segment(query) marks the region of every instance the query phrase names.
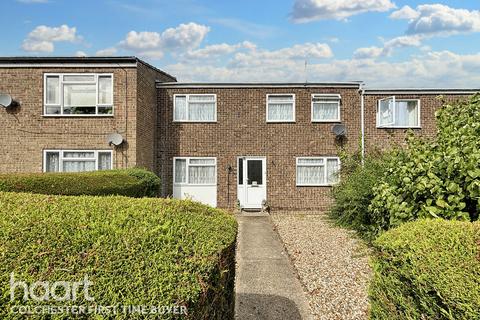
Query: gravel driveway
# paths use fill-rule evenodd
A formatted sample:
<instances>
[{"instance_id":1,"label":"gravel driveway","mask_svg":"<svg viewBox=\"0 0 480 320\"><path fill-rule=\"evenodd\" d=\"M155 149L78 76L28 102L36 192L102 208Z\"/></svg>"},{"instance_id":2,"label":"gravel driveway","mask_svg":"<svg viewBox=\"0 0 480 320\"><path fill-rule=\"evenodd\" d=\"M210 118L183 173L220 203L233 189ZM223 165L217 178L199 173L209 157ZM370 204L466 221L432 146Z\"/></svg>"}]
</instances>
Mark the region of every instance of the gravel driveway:
<instances>
[{"instance_id":1,"label":"gravel driveway","mask_svg":"<svg viewBox=\"0 0 480 320\"><path fill-rule=\"evenodd\" d=\"M271 216L277 230L288 252L308 295L310 307L316 319L342 319L368 319L368 306L367 287L371 271L368 264L368 249L364 243L356 238L353 232L333 225L326 215L322 214L276 213Z\"/></svg>"}]
</instances>

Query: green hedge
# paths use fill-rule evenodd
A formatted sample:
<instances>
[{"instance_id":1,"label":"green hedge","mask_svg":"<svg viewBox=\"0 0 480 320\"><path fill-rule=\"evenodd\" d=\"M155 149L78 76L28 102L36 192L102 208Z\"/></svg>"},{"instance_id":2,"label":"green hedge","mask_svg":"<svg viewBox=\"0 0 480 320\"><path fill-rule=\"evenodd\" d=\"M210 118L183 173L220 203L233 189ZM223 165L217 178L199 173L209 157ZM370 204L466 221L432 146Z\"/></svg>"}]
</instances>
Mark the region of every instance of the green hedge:
<instances>
[{"instance_id":1,"label":"green hedge","mask_svg":"<svg viewBox=\"0 0 480 320\"><path fill-rule=\"evenodd\" d=\"M109 195L120 195L132 197L154 197L158 195L160 184L160 179L153 173L143 169L134 168L128 169L75 173L43 173L9 174L0 174L0 191L9 192L24 192L57 195L96 195L100 196Z\"/></svg>"},{"instance_id":2,"label":"green hedge","mask_svg":"<svg viewBox=\"0 0 480 320\"><path fill-rule=\"evenodd\" d=\"M407 223L380 236L374 244L378 251L373 260L374 275L370 288L371 319L480 319L480 222L464 222L435 219Z\"/></svg>"},{"instance_id":3,"label":"green hedge","mask_svg":"<svg viewBox=\"0 0 480 320\"><path fill-rule=\"evenodd\" d=\"M10 301L10 273L14 271L16 280L23 280L30 284L39 281L81 281L86 274L93 283L89 291L95 299L93 304L105 306L117 305L184 306L188 307L188 319L227 319L233 316L234 253L237 227L234 217L223 211L189 201L145 198L138 199L115 196L99 197L86 196L72 197L0 192L0 319L24 318L8 312L12 305L36 305L44 303L50 305L91 305L81 293L75 303L22 301L23 290L17 289L15 301ZM109 319L175 318L179 315L166 314L161 317L157 315L118 314L103 317ZM58 315L52 318L69 319L73 317ZM35 318L50 319L49 315Z\"/></svg>"}]
</instances>

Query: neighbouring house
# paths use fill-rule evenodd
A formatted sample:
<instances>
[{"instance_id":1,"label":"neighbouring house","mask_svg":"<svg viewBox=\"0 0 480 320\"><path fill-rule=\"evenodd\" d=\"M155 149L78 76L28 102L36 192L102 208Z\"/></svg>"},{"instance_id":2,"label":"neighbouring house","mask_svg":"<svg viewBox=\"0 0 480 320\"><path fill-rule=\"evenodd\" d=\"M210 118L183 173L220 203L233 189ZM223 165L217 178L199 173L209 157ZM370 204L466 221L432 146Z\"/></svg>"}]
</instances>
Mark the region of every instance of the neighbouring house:
<instances>
[{"instance_id":1,"label":"neighbouring house","mask_svg":"<svg viewBox=\"0 0 480 320\"><path fill-rule=\"evenodd\" d=\"M296 83L178 83L174 77L135 57L46 57L0 58L0 100L11 97L14 101L7 107L0 107L0 146L3 151L0 155L0 172L71 172L140 166L152 170L162 178L162 195L180 198L190 198L215 206L226 208L258 209L267 204L274 209L326 209L330 203L330 187L338 181L337 173L340 167L339 150L370 152L375 148L384 149L403 142L408 128L425 135L435 135L435 111L443 102L437 98L441 94L447 102L465 98L480 90L471 89L365 89L362 82Z\"/></svg>"}]
</instances>

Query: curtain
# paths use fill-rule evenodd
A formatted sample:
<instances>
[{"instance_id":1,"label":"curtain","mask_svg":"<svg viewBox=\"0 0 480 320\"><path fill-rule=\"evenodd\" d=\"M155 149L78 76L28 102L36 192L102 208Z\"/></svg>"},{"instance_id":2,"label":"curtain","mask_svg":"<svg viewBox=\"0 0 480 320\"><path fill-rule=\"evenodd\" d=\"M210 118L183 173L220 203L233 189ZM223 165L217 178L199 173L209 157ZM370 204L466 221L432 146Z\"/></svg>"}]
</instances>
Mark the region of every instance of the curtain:
<instances>
[{"instance_id":1,"label":"curtain","mask_svg":"<svg viewBox=\"0 0 480 320\"><path fill-rule=\"evenodd\" d=\"M290 121L294 119L293 114L293 103L269 103L268 108L268 120L273 121Z\"/></svg>"},{"instance_id":2,"label":"curtain","mask_svg":"<svg viewBox=\"0 0 480 320\"><path fill-rule=\"evenodd\" d=\"M64 106L96 106L96 91L95 84L64 84Z\"/></svg>"},{"instance_id":3,"label":"curtain","mask_svg":"<svg viewBox=\"0 0 480 320\"><path fill-rule=\"evenodd\" d=\"M418 126L418 116L417 101L396 101L396 107L395 114L396 118L395 125L398 126Z\"/></svg>"},{"instance_id":4,"label":"curtain","mask_svg":"<svg viewBox=\"0 0 480 320\"><path fill-rule=\"evenodd\" d=\"M92 171L96 170L95 166L95 162L94 160L90 161L80 161L68 160L64 160L63 163L63 171L66 172L75 172Z\"/></svg>"},{"instance_id":5,"label":"curtain","mask_svg":"<svg viewBox=\"0 0 480 320\"><path fill-rule=\"evenodd\" d=\"M57 76L48 76L46 79L46 104L53 104L57 105L60 104L59 91L59 77Z\"/></svg>"},{"instance_id":6,"label":"curtain","mask_svg":"<svg viewBox=\"0 0 480 320\"><path fill-rule=\"evenodd\" d=\"M339 176L338 177L339 171L338 159L327 159L327 168L326 166L327 172L327 179L326 179L328 184L333 184L337 182L338 182Z\"/></svg>"},{"instance_id":7,"label":"curtain","mask_svg":"<svg viewBox=\"0 0 480 320\"><path fill-rule=\"evenodd\" d=\"M215 160L213 159L190 159L189 162L191 164L209 164L213 165L215 164Z\"/></svg>"},{"instance_id":8,"label":"curtain","mask_svg":"<svg viewBox=\"0 0 480 320\"><path fill-rule=\"evenodd\" d=\"M46 172L58 172L60 168L59 167L59 153L57 152L47 152L46 155L46 169L45 167Z\"/></svg>"},{"instance_id":9,"label":"curtain","mask_svg":"<svg viewBox=\"0 0 480 320\"><path fill-rule=\"evenodd\" d=\"M99 158L98 161L99 170L108 170L112 169L111 166L111 153L104 152L100 152L98 155Z\"/></svg>"},{"instance_id":10,"label":"curtain","mask_svg":"<svg viewBox=\"0 0 480 320\"><path fill-rule=\"evenodd\" d=\"M109 105L112 104L112 80L111 76L99 76L98 79L98 103L101 104L105 104Z\"/></svg>"},{"instance_id":11,"label":"curtain","mask_svg":"<svg viewBox=\"0 0 480 320\"><path fill-rule=\"evenodd\" d=\"M335 120L339 118L338 111L338 103L314 102L313 107L313 119L316 120Z\"/></svg>"},{"instance_id":12,"label":"curtain","mask_svg":"<svg viewBox=\"0 0 480 320\"><path fill-rule=\"evenodd\" d=\"M394 121L393 104L393 99L385 99L387 100L382 100L380 101L379 110L379 125L392 125Z\"/></svg>"},{"instance_id":13,"label":"curtain","mask_svg":"<svg viewBox=\"0 0 480 320\"><path fill-rule=\"evenodd\" d=\"M175 162L175 183L186 183L186 160L184 159L176 159Z\"/></svg>"},{"instance_id":14,"label":"curtain","mask_svg":"<svg viewBox=\"0 0 480 320\"><path fill-rule=\"evenodd\" d=\"M214 184L215 182L215 166L189 166L189 184Z\"/></svg>"},{"instance_id":15,"label":"curtain","mask_svg":"<svg viewBox=\"0 0 480 320\"><path fill-rule=\"evenodd\" d=\"M187 103L186 96L177 96L175 97L174 108L174 119L177 120L187 120Z\"/></svg>"},{"instance_id":16,"label":"curtain","mask_svg":"<svg viewBox=\"0 0 480 320\"><path fill-rule=\"evenodd\" d=\"M215 103L213 102L189 102L188 107L188 111L189 119L187 120L202 121L211 121L215 120Z\"/></svg>"},{"instance_id":17,"label":"curtain","mask_svg":"<svg viewBox=\"0 0 480 320\"><path fill-rule=\"evenodd\" d=\"M303 166L298 163L297 170L297 183L300 185L310 185L323 184L325 180L324 174L325 170L323 165L313 166Z\"/></svg>"}]
</instances>

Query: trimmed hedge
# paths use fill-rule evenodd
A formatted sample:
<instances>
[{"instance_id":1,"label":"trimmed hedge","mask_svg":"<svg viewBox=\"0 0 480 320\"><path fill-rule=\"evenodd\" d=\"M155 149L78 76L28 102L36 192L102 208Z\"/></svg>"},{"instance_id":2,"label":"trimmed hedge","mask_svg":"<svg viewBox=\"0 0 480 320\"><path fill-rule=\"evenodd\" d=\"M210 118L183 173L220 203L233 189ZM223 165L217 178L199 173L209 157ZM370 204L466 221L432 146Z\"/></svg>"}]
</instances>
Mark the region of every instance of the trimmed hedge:
<instances>
[{"instance_id":1,"label":"trimmed hedge","mask_svg":"<svg viewBox=\"0 0 480 320\"><path fill-rule=\"evenodd\" d=\"M233 216L223 211L190 201L145 198L137 199L116 196L98 197L85 196L77 197L51 196L33 194L0 192L0 319L15 319L21 316L8 313L12 305L70 305L91 305L81 293L75 303L50 301L44 302L22 301L22 289L17 289L16 300L10 302L10 272L15 272L15 278L31 284L37 281L82 281L86 274L93 283L89 291L95 299L94 305L108 305L185 306L189 309L187 319L227 319L232 317L234 296L233 292L235 263L234 256L237 224ZM117 314L98 318L115 319L178 318L178 315L168 314L161 315ZM51 319L49 315L34 318ZM72 318L57 315L52 318Z\"/></svg>"},{"instance_id":2,"label":"trimmed hedge","mask_svg":"<svg viewBox=\"0 0 480 320\"><path fill-rule=\"evenodd\" d=\"M371 319L480 319L480 222L473 223L436 219L434 220L421 220L404 224L381 235L374 243L378 251L373 260L374 275L370 287Z\"/></svg>"},{"instance_id":3,"label":"trimmed hedge","mask_svg":"<svg viewBox=\"0 0 480 320\"><path fill-rule=\"evenodd\" d=\"M158 196L160 185L160 178L150 171L138 168L125 169L75 173L40 173L0 174L0 191L9 192L23 192L56 195L96 195L100 196L109 195L120 195L132 197L154 197Z\"/></svg>"}]
</instances>

